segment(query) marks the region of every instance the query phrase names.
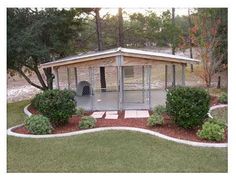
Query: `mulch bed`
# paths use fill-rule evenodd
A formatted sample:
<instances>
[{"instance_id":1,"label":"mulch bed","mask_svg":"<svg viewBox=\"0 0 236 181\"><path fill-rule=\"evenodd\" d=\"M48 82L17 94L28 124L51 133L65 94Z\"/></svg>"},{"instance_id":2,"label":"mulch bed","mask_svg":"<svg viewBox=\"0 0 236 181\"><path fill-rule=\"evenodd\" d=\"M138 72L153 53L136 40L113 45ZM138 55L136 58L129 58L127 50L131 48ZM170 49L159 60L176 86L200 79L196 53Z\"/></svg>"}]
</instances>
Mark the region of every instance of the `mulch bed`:
<instances>
[{"instance_id":1,"label":"mulch bed","mask_svg":"<svg viewBox=\"0 0 236 181\"><path fill-rule=\"evenodd\" d=\"M193 141L199 142L203 142L212 143L212 141L203 140L197 137L196 133L199 128L189 130L179 127L171 121L169 117L165 114L163 115L164 119L164 124L161 126L151 127L147 126L147 118L128 118L124 119L124 111L118 111L118 119L105 119L105 113L104 115L101 119L97 119L96 126L96 128L103 127L133 127L146 129L159 132L159 133L176 138ZM54 128L52 135L53 134L64 133L76 131L80 130L78 126L80 121L80 117L78 116L73 116L69 119L69 123L66 125ZM16 128L13 131L17 133L28 134L32 134L23 126ZM37 110L36 110L31 106L29 106L28 109L31 113L35 114L39 114ZM217 98L218 97L213 97L211 100L211 105L214 105L218 103ZM227 131L226 129L225 136L225 140L224 140L218 143L226 143L227 141ZM90 115L92 113L90 112L86 112L86 115ZM151 110L149 113L152 114Z\"/></svg>"}]
</instances>

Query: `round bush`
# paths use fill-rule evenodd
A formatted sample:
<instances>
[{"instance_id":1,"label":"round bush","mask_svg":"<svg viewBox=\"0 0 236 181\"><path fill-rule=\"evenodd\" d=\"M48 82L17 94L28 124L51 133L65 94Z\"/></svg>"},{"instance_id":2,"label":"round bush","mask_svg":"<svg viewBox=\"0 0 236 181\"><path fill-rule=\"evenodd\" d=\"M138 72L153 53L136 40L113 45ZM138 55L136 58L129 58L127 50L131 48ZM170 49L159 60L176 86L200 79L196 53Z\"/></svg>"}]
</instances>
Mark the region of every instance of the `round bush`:
<instances>
[{"instance_id":1,"label":"round bush","mask_svg":"<svg viewBox=\"0 0 236 181\"><path fill-rule=\"evenodd\" d=\"M76 115L79 116L83 116L85 112L85 110L84 109L80 107L80 109L79 107L76 111Z\"/></svg>"},{"instance_id":2,"label":"round bush","mask_svg":"<svg viewBox=\"0 0 236 181\"><path fill-rule=\"evenodd\" d=\"M82 129L94 128L96 124L96 119L90 116L83 116L81 119L80 123L79 124L79 128Z\"/></svg>"},{"instance_id":3,"label":"round bush","mask_svg":"<svg viewBox=\"0 0 236 181\"><path fill-rule=\"evenodd\" d=\"M28 130L32 133L38 135L46 134L50 134L52 131L52 127L50 122L48 118L44 116L40 115L34 115L25 119L25 125Z\"/></svg>"},{"instance_id":4,"label":"round bush","mask_svg":"<svg viewBox=\"0 0 236 181\"><path fill-rule=\"evenodd\" d=\"M207 122L210 122L218 125L222 128L227 128L227 124L225 120L217 118L209 118L208 117Z\"/></svg>"},{"instance_id":5,"label":"round bush","mask_svg":"<svg viewBox=\"0 0 236 181\"><path fill-rule=\"evenodd\" d=\"M148 126L152 126L151 127L159 125L163 125L164 121L163 117L162 116L162 115L156 113L152 114L148 119L147 122Z\"/></svg>"},{"instance_id":6,"label":"round bush","mask_svg":"<svg viewBox=\"0 0 236 181\"><path fill-rule=\"evenodd\" d=\"M153 112L159 114L164 114L162 113L166 112L166 108L164 106L160 105L159 106L155 106L153 110Z\"/></svg>"},{"instance_id":7,"label":"round bush","mask_svg":"<svg viewBox=\"0 0 236 181\"><path fill-rule=\"evenodd\" d=\"M173 121L178 125L184 128L192 128L196 126L201 124L204 119L207 115L209 108L210 101L210 97L207 91L201 88L180 87L176 87L168 91L167 95L166 108L167 112Z\"/></svg>"},{"instance_id":8,"label":"round bush","mask_svg":"<svg viewBox=\"0 0 236 181\"><path fill-rule=\"evenodd\" d=\"M39 103L41 98L41 94L36 94L32 100L31 101L31 105L36 109L40 108L39 107Z\"/></svg>"},{"instance_id":9,"label":"round bush","mask_svg":"<svg viewBox=\"0 0 236 181\"><path fill-rule=\"evenodd\" d=\"M224 94L223 92L219 98L219 102L223 104L227 104L227 98L228 100L227 95L227 93L224 92Z\"/></svg>"},{"instance_id":10,"label":"round bush","mask_svg":"<svg viewBox=\"0 0 236 181\"><path fill-rule=\"evenodd\" d=\"M45 116L48 117L51 123L56 126L61 125L68 123L68 119L75 113L76 109L76 103L74 97L75 97L75 93L71 91L67 90L59 90L55 89L53 90L48 90L41 93L37 95L36 96L33 102L39 112Z\"/></svg>"},{"instance_id":11,"label":"round bush","mask_svg":"<svg viewBox=\"0 0 236 181\"><path fill-rule=\"evenodd\" d=\"M224 139L224 134L225 130L221 126L216 123L207 121L207 122L204 123L202 127L202 130L199 130L197 133L197 134L200 138L209 140L214 141L220 141Z\"/></svg>"}]
</instances>

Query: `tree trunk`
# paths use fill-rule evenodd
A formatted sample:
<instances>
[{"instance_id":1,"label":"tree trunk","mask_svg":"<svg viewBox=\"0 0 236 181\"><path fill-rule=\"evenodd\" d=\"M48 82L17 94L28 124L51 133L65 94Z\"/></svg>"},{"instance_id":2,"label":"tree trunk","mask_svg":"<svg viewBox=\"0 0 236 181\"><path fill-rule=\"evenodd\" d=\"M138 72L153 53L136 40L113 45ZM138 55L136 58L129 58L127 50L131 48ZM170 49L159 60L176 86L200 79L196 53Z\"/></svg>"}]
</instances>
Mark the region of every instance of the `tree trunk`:
<instances>
[{"instance_id":1,"label":"tree trunk","mask_svg":"<svg viewBox=\"0 0 236 181\"><path fill-rule=\"evenodd\" d=\"M175 55L175 47L176 49L175 44L175 37L176 39L175 34L173 31L172 44L172 54ZM175 25L175 8L172 8L172 24L174 28Z\"/></svg>"},{"instance_id":2,"label":"tree trunk","mask_svg":"<svg viewBox=\"0 0 236 181\"><path fill-rule=\"evenodd\" d=\"M191 19L190 11L188 8L188 14L189 28L189 42L190 54L190 58L193 58L192 47L191 31L192 26ZM193 64L191 64L191 72L193 72Z\"/></svg>"},{"instance_id":3,"label":"tree trunk","mask_svg":"<svg viewBox=\"0 0 236 181\"><path fill-rule=\"evenodd\" d=\"M172 43L172 54L175 55L175 47L176 49L175 44L175 40L176 36L175 38L175 32L171 32L173 33L172 36L172 41L171 39ZM176 82L175 78L176 80L175 71L176 73L175 68L176 68L174 64L172 67L173 80L172 81L172 87L175 87ZM175 8L172 8L172 26L175 27Z\"/></svg>"},{"instance_id":4,"label":"tree trunk","mask_svg":"<svg viewBox=\"0 0 236 181\"><path fill-rule=\"evenodd\" d=\"M123 23L122 8L119 8L118 11L118 41L117 43L118 47L124 47L124 38Z\"/></svg>"},{"instance_id":5,"label":"tree trunk","mask_svg":"<svg viewBox=\"0 0 236 181\"><path fill-rule=\"evenodd\" d=\"M44 87L46 89L48 89L47 85L45 83L39 70L38 67L34 68L33 70L36 74L37 77L39 81L43 88Z\"/></svg>"},{"instance_id":6,"label":"tree trunk","mask_svg":"<svg viewBox=\"0 0 236 181\"><path fill-rule=\"evenodd\" d=\"M48 68L43 69L46 76L47 81L47 85L48 89L51 89L49 90L53 89L53 83L54 75L52 73L52 68L50 67Z\"/></svg>"},{"instance_id":7,"label":"tree trunk","mask_svg":"<svg viewBox=\"0 0 236 181\"><path fill-rule=\"evenodd\" d=\"M101 29L101 23L100 12L99 14L100 9L99 8L95 8L94 13L95 11L96 26L97 39L98 45L98 51L104 50L103 49L102 34Z\"/></svg>"},{"instance_id":8,"label":"tree trunk","mask_svg":"<svg viewBox=\"0 0 236 181\"><path fill-rule=\"evenodd\" d=\"M45 91L43 90L47 90L47 87L43 87L34 83L29 79L27 75L25 75L25 74L20 68L19 70L15 70L21 74L19 75L22 75L29 84L39 89Z\"/></svg>"},{"instance_id":9,"label":"tree trunk","mask_svg":"<svg viewBox=\"0 0 236 181\"><path fill-rule=\"evenodd\" d=\"M218 76L218 78L217 89L220 89L221 87L221 76Z\"/></svg>"},{"instance_id":10,"label":"tree trunk","mask_svg":"<svg viewBox=\"0 0 236 181\"><path fill-rule=\"evenodd\" d=\"M102 35L101 28L101 23L100 12L99 14L100 9L99 8L95 8L94 13L95 11L96 25L97 38L98 46L98 51L102 51L103 49ZM105 71L105 67L100 67L100 77L101 91L104 92L106 91L106 84Z\"/></svg>"}]
</instances>

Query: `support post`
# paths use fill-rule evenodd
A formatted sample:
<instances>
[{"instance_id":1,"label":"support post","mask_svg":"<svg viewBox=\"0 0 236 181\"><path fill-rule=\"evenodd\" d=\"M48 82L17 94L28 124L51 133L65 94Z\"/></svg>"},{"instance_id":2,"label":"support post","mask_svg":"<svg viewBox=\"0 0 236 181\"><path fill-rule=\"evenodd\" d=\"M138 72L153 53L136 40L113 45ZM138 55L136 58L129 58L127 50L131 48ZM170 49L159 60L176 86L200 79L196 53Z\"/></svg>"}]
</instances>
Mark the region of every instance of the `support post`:
<instances>
[{"instance_id":1,"label":"support post","mask_svg":"<svg viewBox=\"0 0 236 181\"><path fill-rule=\"evenodd\" d=\"M185 86L185 69L186 65L184 64L182 64L182 86Z\"/></svg>"},{"instance_id":2,"label":"support post","mask_svg":"<svg viewBox=\"0 0 236 181\"><path fill-rule=\"evenodd\" d=\"M142 67L142 99L143 97L142 101L144 104L145 100L145 95L144 97L145 93L144 90L145 92L145 88L144 85L145 87L144 83L145 85L144 77L145 72L144 69L144 64Z\"/></svg>"},{"instance_id":3,"label":"support post","mask_svg":"<svg viewBox=\"0 0 236 181\"><path fill-rule=\"evenodd\" d=\"M119 106L118 105L119 110L122 110L123 109L123 105L122 107L123 103L123 72L122 74L123 69L122 66L118 66L117 69L118 67L118 77L119 83L118 81L119 87L118 85L119 91L119 100L118 98L119 102L118 104Z\"/></svg>"},{"instance_id":4,"label":"support post","mask_svg":"<svg viewBox=\"0 0 236 181\"><path fill-rule=\"evenodd\" d=\"M119 111L120 109L119 96L119 92L120 88L119 81L120 81L119 76L120 75L119 72L119 68L120 67L116 66L116 71L117 75L116 73L117 78L116 76L117 80L117 107Z\"/></svg>"},{"instance_id":5,"label":"support post","mask_svg":"<svg viewBox=\"0 0 236 181\"><path fill-rule=\"evenodd\" d=\"M90 100L91 104L91 110L93 110L93 106L94 108L93 103L93 68L91 67L89 67L89 74L90 88L90 98L91 102Z\"/></svg>"},{"instance_id":6,"label":"support post","mask_svg":"<svg viewBox=\"0 0 236 181\"><path fill-rule=\"evenodd\" d=\"M151 68L152 68L150 64L148 67L148 94L149 98L148 96L149 104L149 109L151 109Z\"/></svg>"},{"instance_id":7,"label":"support post","mask_svg":"<svg viewBox=\"0 0 236 181\"><path fill-rule=\"evenodd\" d=\"M176 85L176 71L175 67L176 69L175 65L172 65L172 72L173 78L172 83L172 87L175 87Z\"/></svg>"},{"instance_id":8,"label":"support post","mask_svg":"<svg viewBox=\"0 0 236 181\"><path fill-rule=\"evenodd\" d=\"M165 65L165 89L167 89L168 75L168 65Z\"/></svg>"},{"instance_id":9,"label":"support post","mask_svg":"<svg viewBox=\"0 0 236 181\"><path fill-rule=\"evenodd\" d=\"M74 67L75 81L75 91L77 88L78 82L77 71L77 67Z\"/></svg>"},{"instance_id":10,"label":"support post","mask_svg":"<svg viewBox=\"0 0 236 181\"><path fill-rule=\"evenodd\" d=\"M123 90L124 92L123 88L124 90L123 85L123 69L122 64L123 66L123 61L124 57L119 55L120 56L116 56L116 62L118 74L118 82L119 96L119 100L118 98L119 103L118 104L119 110L122 110L123 108L123 98L124 100L123 96L124 96L123 92L124 94Z\"/></svg>"},{"instance_id":11,"label":"support post","mask_svg":"<svg viewBox=\"0 0 236 181\"><path fill-rule=\"evenodd\" d=\"M67 66L67 78L68 88L70 91L70 70Z\"/></svg>"},{"instance_id":12,"label":"support post","mask_svg":"<svg viewBox=\"0 0 236 181\"><path fill-rule=\"evenodd\" d=\"M59 83L59 79L58 68L57 67L53 67L53 72L55 76L55 81L56 89L60 89Z\"/></svg>"}]
</instances>

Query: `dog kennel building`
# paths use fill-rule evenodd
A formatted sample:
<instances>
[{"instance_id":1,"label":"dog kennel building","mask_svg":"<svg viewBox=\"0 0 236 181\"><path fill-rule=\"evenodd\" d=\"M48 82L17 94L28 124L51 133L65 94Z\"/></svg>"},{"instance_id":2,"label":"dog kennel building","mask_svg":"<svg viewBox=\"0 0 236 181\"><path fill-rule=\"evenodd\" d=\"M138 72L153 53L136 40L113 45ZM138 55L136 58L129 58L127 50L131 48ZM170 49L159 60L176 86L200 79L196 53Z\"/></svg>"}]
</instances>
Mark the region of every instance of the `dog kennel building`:
<instances>
[{"instance_id":1,"label":"dog kennel building","mask_svg":"<svg viewBox=\"0 0 236 181\"><path fill-rule=\"evenodd\" d=\"M150 109L157 105L161 105L165 104L166 90L170 87L179 85L184 86L185 84L185 68L187 64L193 64L201 62L195 59L174 55L134 49L123 48L119 47L119 48L96 52L67 57L51 62L41 64L41 68L46 68L51 67L54 73L55 77L54 87L58 89L68 89L76 91L76 96L77 106L89 110L113 110L136 109ZM102 74L100 69L102 66L105 69ZM102 76L105 76L105 82L102 83ZM106 85L105 87L100 84Z\"/></svg>"}]
</instances>

